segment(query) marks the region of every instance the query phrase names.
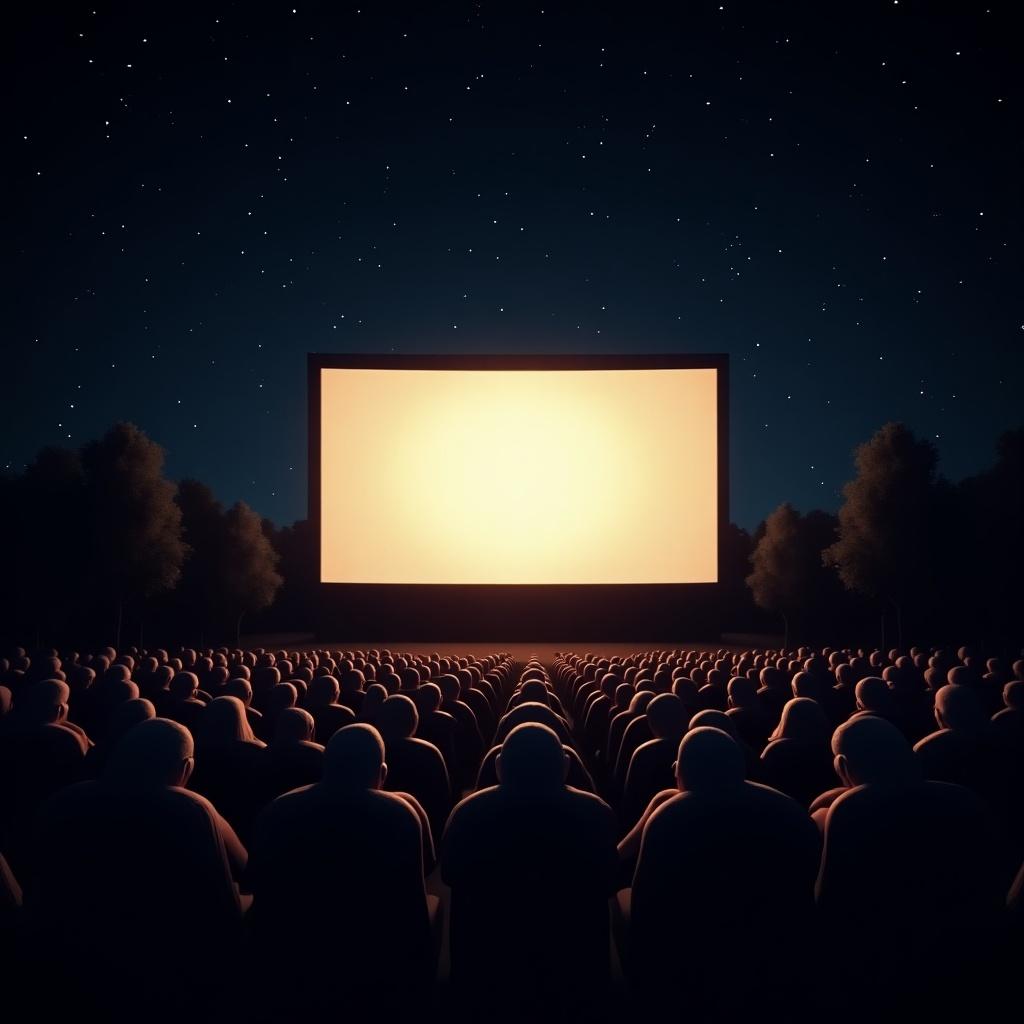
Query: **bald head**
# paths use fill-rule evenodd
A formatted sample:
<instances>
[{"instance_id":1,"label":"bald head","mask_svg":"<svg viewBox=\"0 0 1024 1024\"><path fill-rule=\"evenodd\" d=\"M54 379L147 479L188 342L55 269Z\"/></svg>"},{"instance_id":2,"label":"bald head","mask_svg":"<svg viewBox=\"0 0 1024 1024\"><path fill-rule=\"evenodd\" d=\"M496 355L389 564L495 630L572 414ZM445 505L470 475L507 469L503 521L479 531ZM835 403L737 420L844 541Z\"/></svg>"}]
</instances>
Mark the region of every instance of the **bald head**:
<instances>
[{"instance_id":1,"label":"bald head","mask_svg":"<svg viewBox=\"0 0 1024 1024\"><path fill-rule=\"evenodd\" d=\"M870 714L860 714L850 719L835 730L832 739L832 749L835 756L835 770L847 785L904 784L920 779L920 771L909 743L900 731L887 720Z\"/></svg>"},{"instance_id":2,"label":"bald head","mask_svg":"<svg viewBox=\"0 0 1024 1024\"><path fill-rule=\"evenodd\" d=\"M116 743L104 774L104 781L120 786L144 790L157 790L175 786L184 786L192 771L193 743L191 735L185 727L168 719L152 718L131 726Z\"/></svg>"},{"instance_id":3,"label":"bald head","mask_svg":"<svg viewBox=\"0 0 1024 1024\"><path fill-rule=\"evenodd\" d=\"M676 776L680 790L691 792L705 792L725 789L740 785L745 779L745 763L743 753L735 741L718 727L704 726L689 730L679 745L676 767Z\"/></svg>"},{"instance_id":4,"label":"bald head","mask_svg":"<svg viewBox=\"0 0 1024 1024\"><path fill-rule=\"evenodd\" d=\"M568 772L569 760L558 735L549 727L539 723L527 722L514 727L505 739L497 756L496 767L499 780L503 786L527 789L557 789L562 787Z\"/></svg>"},{"instance_id":5,"label":"bald head","mask_svg":"<svg viewBox=\"0 0 1024 1024\"><path fill-rule=\"evenodd\" d=\"M333 788L360 789L381 789L386 773L384 742L379 732L370 725L360 723L343 727L334 734L327 745L324 772L324 782Z\"/></svg>"},{"instance_id":6,"label":"bald head","mask_svg":"<svg viewBox=\"0 0 1024 1024\"><path fill-rule=\"evenodd\" d=\"M276 744L288 744L305 742L313 739L315 728L314 720L311 714L305 709L292 706L283 709L278 713L275 724L274 740Z\"/></svg>"},{"instance_id":7,"label":"bald head","mask_svg":"<svg viewBox=\"0 0 1024 1024\"><path fill-rule=\"evenodd\" d=\"M28 686L15 706L24 714L34 723L43 724L63 721L66 716L70 690L69 686L62 680L53 678L34 681Z\"/></svg>"},{"instance_id":8,"label":"bald head","mask_svg":"<svg viewBox=\"0 0 1024 1024\"><path fill-rule=\"evenodd\" d=\"M940 726L959 732L976 732L983 728L986 718L981 704L975 692L967 686L948 684L938 690L935 697L935 709L936 719Z\"/></svg>"}]
</instances>

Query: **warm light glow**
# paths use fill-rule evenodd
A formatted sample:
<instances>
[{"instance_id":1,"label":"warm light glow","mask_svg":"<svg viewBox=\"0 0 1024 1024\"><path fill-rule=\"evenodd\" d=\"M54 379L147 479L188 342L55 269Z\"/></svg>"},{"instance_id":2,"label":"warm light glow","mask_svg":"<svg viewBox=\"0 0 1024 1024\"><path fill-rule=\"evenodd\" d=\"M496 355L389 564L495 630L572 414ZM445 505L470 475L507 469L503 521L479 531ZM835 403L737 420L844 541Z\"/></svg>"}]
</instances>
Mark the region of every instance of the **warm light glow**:
<instances>
[{"instance_id":1,"label":"warm light glow","mask_svg":"<svg viewBox=\"0 0 1024 1024\"><path fill-rule=\"evenodd\" d=\"M717 370L709 369L503 371L322 368L321 373L321 579L325 582L428 584L614 584L715 582L717 578Z\"/></svg>"}]
</instances>

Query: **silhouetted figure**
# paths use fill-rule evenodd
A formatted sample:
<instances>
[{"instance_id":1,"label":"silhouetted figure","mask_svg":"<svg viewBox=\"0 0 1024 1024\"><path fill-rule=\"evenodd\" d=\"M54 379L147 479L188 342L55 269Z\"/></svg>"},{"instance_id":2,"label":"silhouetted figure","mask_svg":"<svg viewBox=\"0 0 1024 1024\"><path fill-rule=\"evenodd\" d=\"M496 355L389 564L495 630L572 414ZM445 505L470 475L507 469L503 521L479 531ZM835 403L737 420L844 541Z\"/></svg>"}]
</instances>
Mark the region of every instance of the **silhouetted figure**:
<instances>
[{"instance_id":1,"label":"silhouetted figure","mask_svg":"<svg viewBox=\"0 0 1024 1024\"><path fill-rule=\"evenodd\" d=\"M0 849L7 857L17 877L23 873L27 829L36 810L50 795L83 777L85 757L90 747L89 741L81 729L67 721L70 690L66 682L56 679L38 679L22 685L15 707L4 719L0 739L0 833Z\"/></svg>"},{"instance_id":2,"label":"silhouetted figure","mask_svg":"<svg viewBox=\"0 0 1024 1024\"><path fill-rule=\"evenodd\" d=\"M213 1008L211 1001L218 987L231 984L240 937L241 905L234 879L243 871L247 854L233 831L206 798L183 789L192 767L192 739L178 723L156 718L132 726L118 742L101 780L65 788L41 809L34 832L31 871L25 876L25 907L42 956L36 963L45 968L37 983L46 983L47 1014L73 1012L80 1019L109 1020L173 1020ZM213 971L184 965L182 959L199 948L209 951L218 965ZM54 951L62 949L60 983L56 985L51 963Z\"/></svg>"},{"instance_id":3,"label":"silhouetted figure","mask_svg":"<svg viewBox=\"0 0 1024 1024\"><path fill-rule=\"evenodd\" d=\"M316 724L315 740L324 746L336 731L344 726L355 722L355 714L351 709L339 703L340 689L338 681L331 675L319 675L314 678L310 684L305 700L305 707L311 714Z\"/></svg>"},{"instance_id":4,"label":"silhouetted figure","mask_svg":"<svg viewBox=\"0 0 1024 1024\"><path fill-rule=\"evenodd\" d=\"M849 788L830 805L825 824L825 845L817 887L817 899L828 930L835 991L842 992L852 1019L865 1012L893 1020L930 1013L952 1013L965 997L980 999L980 989L968 996L991 941L1002 898L1001 884L992 869L996 856L991 823L977 797L963 787L923 780L921 766L903 735L890 723L875 716L861 714L836 730L833 739L837 773ZM936 950L949 951L942 959L940 984L934 977ZM864 957L884 947L890 955Z\"/></svg>"},{"instance_id":5,"label":"silhouetted figure","mask_svg":"<svg viewBox=\"0 0 1024 1024\"><path fill-rule=\"evenodd\" d=\"M753 750L758 754L763 750L772 731L772 724L762 702L758 694L758 686L755 680L745 676L738 676L731 679L728 684L728 708L727 713L733 722L740 738Z\"/></svg>"},{"instance_id":6,"label":"silhouetted figure","mask_svg":"<svg viewBox=\"0 0 1024 1024\"><path fill-rule=\"evenodd\" d=\"M292 707L283 710L277 715L275 734L267 749L264 768L266 784L263 800L268 801L293 789L319 782L323 775L324 747L313 741L315 726L311 715L304 709Z\"/></svg>"},{"instance_id":7,"label":"silhouetted figure","mask_svg":"<svg viewBox=\"0 0 1024 1024\"><path fill-rule=\"evenodd\" d=\"M824 713L816 701L798 696L787 702L783 709L781 718L761 756L760 781L790 796L806 809L819 794L837 784L830 745L830 733Z\"/></svg>"},{"instance_id":8,"label":"silhouetted figure","mask_svg":"<svg viewBox=\"0 0 1024 1024\"><path fill-rule=\"evenodd\" d=\"M813 972L811 953L814 881L819 859L819 833L794 800L772 789L744 780L744 757L738 745L720 729L704 727L688 731L679 747L677 765L678 794L662 803L647 820L631 892L620 894L620 905L631 918L626 960L634 991L644 1008L670 1019L704 1020L799 1019ZM736 968L736 944L744 936L764 936Z\"/></svg>"},{"instance_id":9,"label":"silhouetted figure","mask_svg":"<svg viewBox=\"0 0 1024 1024\"><path fill-rule=\"evenodd\" d=\"M680 741L689 723L689 717L681 700L675 694L663 693L655 697L647 707L646 716L653 738L638 747L631 758L625 781L620 819L623 831L628 831L638 819L656 793L672 786L675 774L674 766Z\"/></svg>"},{"instance_id":10,"label":"silhouetted figure","mask_svg":"<svg viewBox=\"0 0 1024 1024\"><path fill-rule=\"evenodd\" d=\"M243 840L247 842L252 821L262 806L265 787L265 744L254 736L241 700L232 696L222 696L214 699L204 710L195 739L195 769L190 781L190 788L208 798L230 823Z\"/></svg>"},{"instance_id":11,"label":"silhouetted figure","mask_svg":"<svg viewBox=\"0 0 1024 1024\"><path fill-rule=\"evenodd\" d=\"M920 740L913 749L920 762L925 778L963 785L986 799L991 795L996 765L989 729L990 723L974 690L970 687L947 684L936 693L934 713L939 729Z\"/></svg>"},{"instance_id":12,"label":"silhouetted figure","mask_svg":"<svg viewBox=\"0 0 1024 1024\"><path fill-rule=\"evenodd\" d=\"M527 723L514 728L504 742L497 760L499 784L467 797L453 811L444 836L441 859L443 879L452 887L451 934L452 978L470 1019L513 1020L524 1014L545 1019L591 1019L600 1009L608 980L608 898L612 890L615 870L614 819L609 807L596 797L564 785L569 762L557 734L541 724Z\"/></svg>"},{"instance_id":13,"label":"silhouetted figure","mask_svg":"<svg viewBox=\"0 0 1024 1024\"><path fill-rule=\"evenodd\" d=\"M436 899L428 903L423 877L423 836L420 816L403 796L382 791L385 778L384 743L376 729L359 723L336 732L327 747L323 782L287 793L271 803L257 821L247 878L255 898L250 917L256 946L258 997L265 1020L301 1020L310 1014L348 1020L392 1019L387 1014L413 1011L426 996L435 965L430 913L436 912ZM281 970L281 941L301 942L301 984L291 970Z\"/></svg>"},{"instance_id":14,"label":"silhouetted figure","mask_svg":"<svg viewBox=\"0 0 1024 1024\"><path fill-rule=\"evenodd\" d=\"M416 736L434 745L441 752L450 778L456 765L456 721L452 715L440 710L442 698L441 691L436 684L427 682L409 694L417 708L418 718Z\"/></svg>"},{"instance_id":15,"label":"silhouetted figure","mask_svg":"<svg viewBox=\"0 0 1024 1024\"><path fill-rule=\"evenodd\" d=\"M432 833L438 835L442 833L452 802L450 783L444 761L438 749L431 744L415 736L418 723L418 716L414 702L405 694L394 694L386 699L374 714L374 723L384 740L387 753L388 772L385 784L388 790L410 793L426 811Z\"/></svg>"},{"instance_id":16,"label":"silhouetted figure","mask_svg":"<svg viewBox=\"0 0 1024 1024\"><path fill-rule=\"evenodd\" d=\"M453 717L455 721L455 747L456 765L451 779L453 791L457 793L473 785L485 749L482 735L474 712L461 698L462 684L456 674L440 675L436 682L442 694L440 709Z\"/></svg>"}]
</instances>

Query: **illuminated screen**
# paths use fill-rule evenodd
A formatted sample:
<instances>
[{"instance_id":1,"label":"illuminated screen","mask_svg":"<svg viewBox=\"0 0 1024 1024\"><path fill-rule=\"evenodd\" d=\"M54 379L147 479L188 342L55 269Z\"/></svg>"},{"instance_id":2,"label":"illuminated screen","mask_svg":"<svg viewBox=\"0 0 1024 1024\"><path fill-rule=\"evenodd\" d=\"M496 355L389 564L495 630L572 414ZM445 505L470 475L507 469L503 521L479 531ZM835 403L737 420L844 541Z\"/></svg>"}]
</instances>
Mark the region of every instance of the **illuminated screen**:
<instances>
[{"instance_id":1,"label":"illuminated screen","mask_svg":"<svg viewBox=\"0 0 1024 1024\"><path fill-rule=\"evenodd\" d=\"M324 368L320 368L320 541L322 582L389 584L640 584L717 582L718 529L718 372L715 368L539 370Z\"/></svg>"}]
</instances>

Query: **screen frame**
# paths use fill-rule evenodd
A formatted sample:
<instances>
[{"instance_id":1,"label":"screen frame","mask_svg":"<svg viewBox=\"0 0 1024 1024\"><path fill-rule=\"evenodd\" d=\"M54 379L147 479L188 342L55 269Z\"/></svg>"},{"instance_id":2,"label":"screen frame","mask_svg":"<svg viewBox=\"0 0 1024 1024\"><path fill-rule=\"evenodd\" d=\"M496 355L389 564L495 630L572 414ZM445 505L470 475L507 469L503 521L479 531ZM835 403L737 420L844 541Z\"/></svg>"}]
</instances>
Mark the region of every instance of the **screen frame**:
<instances>
[{"instance_id":1,"label":"screen frame","mask_svg":"<svg viewBox=\"0 0 1024 1024\"><path fill-rule=\"evenodd\" d=\"M496 615L509 606L525 608L533 597L544 608L570 607L576 601L594 607L653 607L672 595L716 592L722 581L725 539L729 521L729 358L727 354L658 353L654 354L423 354L309 353L307 357L308 389L308 514L313 536L314 578L321 593L343 598L341 605L350 609L360 604L371 610L367 629L393 608L397 613L395 627L427 606L468 611L475 601L483 608L494 607ZM511 371L590 370L711 369L716 370L717 518L717 583L539 583L535 584L427 583L327 583L321 581L321 371L330 369ZM388 636L385 622L372 631L378 636Z\"/></svg>"}]
</instances>

